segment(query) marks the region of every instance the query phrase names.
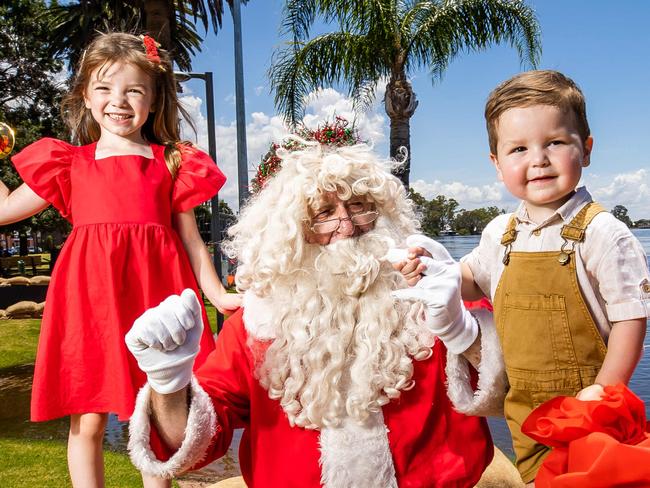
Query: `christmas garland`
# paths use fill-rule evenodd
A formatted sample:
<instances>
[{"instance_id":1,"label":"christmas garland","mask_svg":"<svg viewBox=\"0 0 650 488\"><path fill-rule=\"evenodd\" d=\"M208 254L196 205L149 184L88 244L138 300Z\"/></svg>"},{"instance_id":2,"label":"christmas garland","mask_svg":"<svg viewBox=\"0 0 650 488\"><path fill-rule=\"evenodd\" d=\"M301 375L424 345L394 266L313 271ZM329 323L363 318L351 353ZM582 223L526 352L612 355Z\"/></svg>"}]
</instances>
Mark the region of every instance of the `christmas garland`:
<instances>
[{"instance_id":1,"label":"christmas garland","mask_svg":"<svg viewBox=\"0 0 650 488\"><path fill-rule=\"evenodd\" d=\"M339 147L357 144L362 142L354 126L348 128L348 121L342 117L336 116L333 122L327 122L313 130L304 127L296 132L297 136L306 141L316 141L322 144ZM281 167L281 160L277 154L277 150L281 147L286 150L292 151L302 149L305 145L293 139L287 139L280 144L276 143L272 143L268 151L262 158L255 175L251 182L251 192L256 193L260 191L266 183Z\"/></svg>"}]
</instances>

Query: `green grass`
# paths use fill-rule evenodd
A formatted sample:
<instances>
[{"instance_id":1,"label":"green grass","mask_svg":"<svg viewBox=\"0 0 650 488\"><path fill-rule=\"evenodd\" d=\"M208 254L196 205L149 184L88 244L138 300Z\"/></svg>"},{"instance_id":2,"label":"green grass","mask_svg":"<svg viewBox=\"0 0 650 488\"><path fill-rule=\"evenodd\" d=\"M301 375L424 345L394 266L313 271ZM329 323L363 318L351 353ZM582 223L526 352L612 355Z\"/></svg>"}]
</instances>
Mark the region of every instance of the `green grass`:
<instances>
[{"instance_id":1,"label":"green grass","mask_svg":"<svg viewBox=\"0 0 650 488\"><path fill-rule=\"evenodd\" d=\"M0 370L9 367L34 363L36 354L36 350L40 328L40 319L16 319L12 320L0 320Z\"/></svg>"},{"instance_id":2,"label":"green grass","mask_svg":"<svg viewBox=\"0 0 650 488\"><path fill-rule=\"evenodd\" d=\"M4 488L33 488L70 486L66 455L66 443L61 441L45 441L6 439L0 439L0 486ZM106 487L126 488L143 486L140 474L132 464L126 454L104 451Z\"/></svg>"}]
</instances>

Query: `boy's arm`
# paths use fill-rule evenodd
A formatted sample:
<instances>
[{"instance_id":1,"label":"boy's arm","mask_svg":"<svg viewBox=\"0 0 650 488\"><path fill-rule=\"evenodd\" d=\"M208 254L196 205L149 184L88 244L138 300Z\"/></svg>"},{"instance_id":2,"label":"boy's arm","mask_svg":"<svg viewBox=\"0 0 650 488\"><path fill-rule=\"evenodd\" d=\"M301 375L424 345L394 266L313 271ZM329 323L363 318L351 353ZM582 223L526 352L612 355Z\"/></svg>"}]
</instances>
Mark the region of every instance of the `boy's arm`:
<instances>
[{"instance_id":1,"label":"boy's arm","mask_svg":"<svg viewBox=\"0 0 650 488\"><path fill-rule=\"evenodd\" d=\"M585 388L578 393L577 398L581 400L599 400L602 395L602 387L608 385L614 385L618 383L628 383L642 355L644 339L646 332L646 318L638 318L614 323L609 337L608 348L604 361L593 385Z\"/></svg>"},{"instance_id":2,"label":"boy's arm","mask_svg":"<svg viewBox=\"0 0 650 488\"><path fill-rule=\"evenodd\" d=\"M483 292L474 280L474 277L470 267L465 263L461 261L461 276L462 280L461 285L461 295L464 301L474 301L482 299L485 296Z\"/></svg>"}]
</instances>

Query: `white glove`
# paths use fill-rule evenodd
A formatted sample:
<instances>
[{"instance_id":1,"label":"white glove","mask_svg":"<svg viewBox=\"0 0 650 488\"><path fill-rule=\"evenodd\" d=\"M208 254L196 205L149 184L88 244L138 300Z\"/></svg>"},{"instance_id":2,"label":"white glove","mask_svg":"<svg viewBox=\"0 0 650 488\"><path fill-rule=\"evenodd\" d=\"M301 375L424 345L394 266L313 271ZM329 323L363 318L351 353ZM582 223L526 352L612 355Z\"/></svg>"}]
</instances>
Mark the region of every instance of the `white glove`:
<instances>
[{"instance_id":1,"label":"white glove","mask_svg":"<svg viewBox=\"0 0 650 488\"><path fill-rule=\"evenodd\" d=\"M193 290L185 289L180 296L172 294L159 305L144 312L134 323L132 329L124 336L127 346L136 359L141 370L147 374L148 382L155 391L162 394L173 393L182 389L190 382L194 360L200 348L199 344L203 328L202 313L199 301Z\"/></svg>"},{"instance_id":2,"label":"white glove","mask_svg":"<svg viewBox=\"0 0 650 488\"><path fill-rule=\"evenodd\" d=\"M428 268L423 273L423 275L428 275L436 272L434 267L431 271L429 268L433 261L449 263L456 263L444 246L438 242L421 234L414 234L408 236L406 240L406 244L408 248L421 247L430 253L432 257L424 256L418 256L418 260ZM396 263L407 260L408 249L390 248L385 257L390 263Z\"/></svg>"},{"instance_id":3,"label":"white glove","mask_svg":"<svg viewBox=\"0 0 650 488\"><path fill-rule=\"evenodd\" d=\"M427 311L426 325L430 328L433 333L443 341L450 352L459 354L467 350L478 336L478 324L471 314L466 310L462 301L460 292L461 284L461 273L460 264L454 261L445 248L440 244L433 240L421 235L413 235L408 237L406 242L409 247L422 247L431 253L434 258L430 258L422 256L418 259L428 267L423 273L425 275L414 287L392 291L392 295L399 300L411 300L419 301L425 304Z\"/></svg>"}]
</instances>

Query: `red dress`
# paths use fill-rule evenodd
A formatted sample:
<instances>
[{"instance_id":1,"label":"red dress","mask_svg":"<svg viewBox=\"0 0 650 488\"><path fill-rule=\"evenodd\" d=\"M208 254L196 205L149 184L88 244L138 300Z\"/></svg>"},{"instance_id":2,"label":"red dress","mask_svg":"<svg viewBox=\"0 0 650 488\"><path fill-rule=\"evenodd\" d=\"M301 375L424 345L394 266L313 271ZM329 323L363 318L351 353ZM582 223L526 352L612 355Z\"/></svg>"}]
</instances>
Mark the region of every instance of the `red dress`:
<instances>
[{"instance_id":1,"label":"red dress","mask_svg":"<svg viewBox=\"0 0 650 488\"><path fill-rule=\"evenodd\" d=\"M149 308L157 305L170 294L177 294L187 287L197 291L197 284L181 240L172 226L172 214L185 211L212 197L225 182L224 176L208 155L194 148L183 148L181 165L175 179L171 177L164 160L164 146L152 145L153 159L135 155L115 156L95 160L95 144L78 147L56 139L41 139L11 158L25 183L42 198L53 204L62 215L73 223L73 228L58 258L48 290L36 360L31 405L31 421L42 421L71 414L98 412L115 412L121 420L130 418L138 390L147 380L124 344L124 337L135 319ZM196 365L201 365L214 344L204 309L204 332Z\"/></svg>"}]
</instances>

